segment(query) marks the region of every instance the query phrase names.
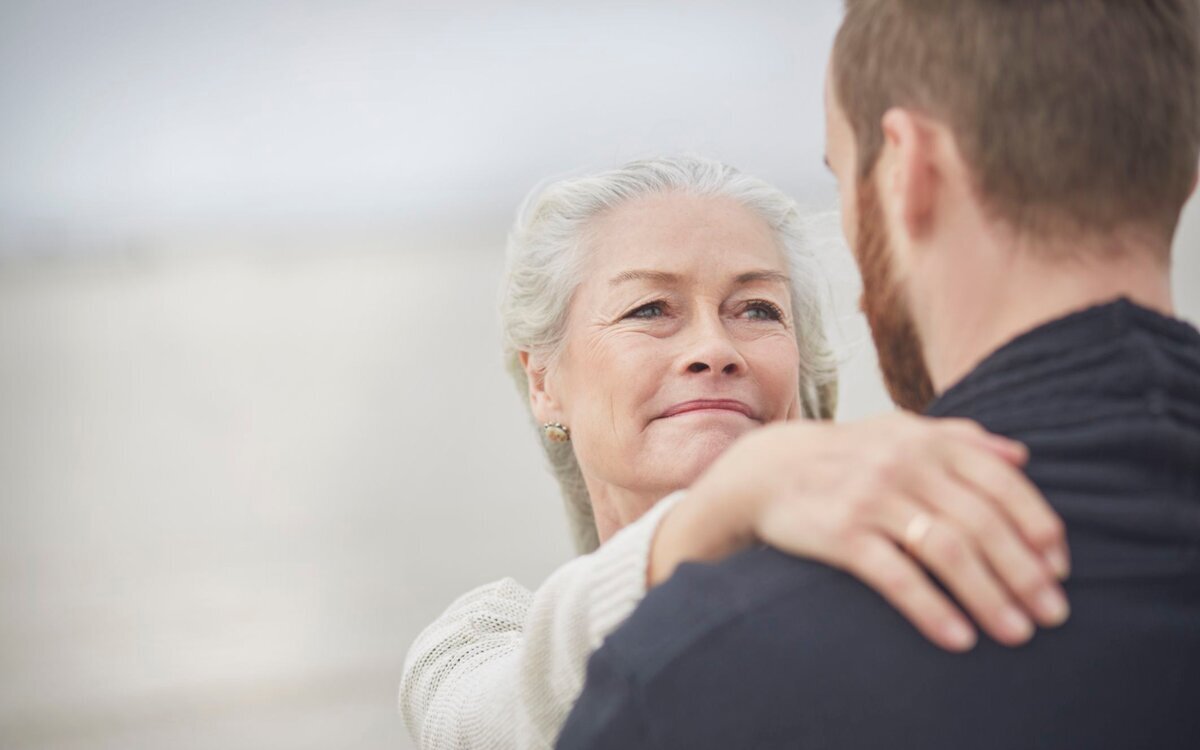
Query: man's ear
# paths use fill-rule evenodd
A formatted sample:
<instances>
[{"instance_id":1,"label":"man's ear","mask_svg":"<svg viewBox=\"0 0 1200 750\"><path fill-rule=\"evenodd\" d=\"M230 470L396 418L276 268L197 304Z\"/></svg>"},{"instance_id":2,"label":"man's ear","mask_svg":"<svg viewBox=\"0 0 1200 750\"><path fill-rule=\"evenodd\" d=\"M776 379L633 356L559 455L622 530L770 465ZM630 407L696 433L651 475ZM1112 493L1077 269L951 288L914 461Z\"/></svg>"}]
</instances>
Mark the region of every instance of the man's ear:
<instances>
[{"instance_id":1,"label":"man's ear","mask_svg":"<svg viewBox=\"0 0 1200 750\"><path fill-rule=\"evenodd\" d=\"M885 113L881 121L885 146L891 153L885 175L881 175L879 189L894 206L894 219L898 224L897 228L913 239L918 239L928 232L933 223L936 205L943 178L936 159L934 136L928 123L916 113L900 108L892 108Z\"/></svg>"},{"instance_id":2,"label":"man's ear","mask_svg":"<svg viewBox=\"0 0 1200 750\"><path fill-rule=\"evenodd\" d=\"M519 358L527 379L531 410L535 419L539 424L554 423L562 423L563 417L557 401L547 386L547 370L545 362L539 357L531 356L527 351L520 351Z\"/></svg>"}]
</instances>

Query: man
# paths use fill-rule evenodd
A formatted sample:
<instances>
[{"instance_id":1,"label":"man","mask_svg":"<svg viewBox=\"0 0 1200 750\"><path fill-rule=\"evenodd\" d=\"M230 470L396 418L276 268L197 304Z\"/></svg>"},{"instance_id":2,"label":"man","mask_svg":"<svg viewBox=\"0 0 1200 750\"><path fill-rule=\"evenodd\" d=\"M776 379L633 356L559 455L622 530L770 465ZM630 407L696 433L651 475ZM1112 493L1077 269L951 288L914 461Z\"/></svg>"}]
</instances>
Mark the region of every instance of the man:
<instances>
[{"instance_id":1,"label":"man","mask_svg":"<svg viewBox=\"0 0 1200 750\"><path fill-rule=\"evenodd\" d=\"M863 274L863 303L890 392L900 406L936 417L966 417L1029 446L1028 474L1066 521L1072 555L1071 620L1015 650L984 638L964 654L932 647L881 598L839 570L768 549L749 551L718 565L687 564L648 598L590 661L587 685L560 738L559 748L917 747L922 748L1200 748L1200 332L1171 316L1170 248L1182 207L1195 187L1200 145L1200 8L1190 0L848 0L827 82L827 160L839 183L845 232ZM693 493L771 491L770 434L735 445L693 488ZM953 565L956 545L936 516L916 508L899 537L918 557ZM894 568L899 591L910 572Z\"/></svg>"}]
</instances>

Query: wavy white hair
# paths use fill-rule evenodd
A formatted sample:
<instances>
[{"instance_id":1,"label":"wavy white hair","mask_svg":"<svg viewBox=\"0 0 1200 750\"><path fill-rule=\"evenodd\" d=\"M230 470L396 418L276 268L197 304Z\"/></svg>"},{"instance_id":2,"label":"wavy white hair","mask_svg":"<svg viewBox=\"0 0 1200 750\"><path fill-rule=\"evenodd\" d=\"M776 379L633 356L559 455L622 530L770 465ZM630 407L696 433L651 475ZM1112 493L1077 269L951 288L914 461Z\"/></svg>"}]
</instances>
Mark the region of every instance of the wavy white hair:
<instances>
[{"instance_id":1,"label":"wavy white hair","mask_svg":"<svg viewBox=\"0 0 1200 750\"><path fill-rule=\"evenodd\" d=\"M560 180L528 195L508 238L506 268L501 289L501 314L506 365L529 407L528 381L518 354L523 351L553 360L561 351L570 301L580 281L589 224L601 214L641 197L673 192L701 196L730 198L760 215L774 231L787 260L791 282L790 295L800 362L799 392L805 417L830 419L836 407L836 361L826 338L820 298L821 271L802 234L800 213L794 201L772 185L711 159L693 156L678 156L635 161L616 169L584 177ZM541 441L563 494L576 548L584 554L599 545L590 499L571 444L550 442L543 436Z\"/></svg>"}]
</instances>

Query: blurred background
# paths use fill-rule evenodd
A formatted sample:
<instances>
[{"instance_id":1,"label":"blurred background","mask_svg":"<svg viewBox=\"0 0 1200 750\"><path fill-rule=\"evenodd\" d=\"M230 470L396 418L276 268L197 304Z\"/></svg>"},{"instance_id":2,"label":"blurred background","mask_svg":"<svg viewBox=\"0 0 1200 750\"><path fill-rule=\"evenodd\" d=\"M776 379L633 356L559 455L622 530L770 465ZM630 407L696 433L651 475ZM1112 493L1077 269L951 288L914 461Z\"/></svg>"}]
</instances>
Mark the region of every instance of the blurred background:
<instances>
[{"instance_id":1,"label":"blurred background","mask_svg":"<svg viewBox=\"0 0 1200 750\"><path fill-rule=\"evenodd\" d=\"M617 3L207 0L203 2L5 0L0 6L0 745L7 750L167 748L411 748L394 704L405 650L420 629L466 589L508 574L533 587L571 554L561 504L522 406L501 368L495 298L507 228L523 195L538 182L662 152L695 151L723 159L789 190L813 216L811 234L831 277L832 331L843 361L843 418L888 409L864 324L854 310L858 281L839 237L832 180L823 171L822 81L841 3L761 0ZM1184 318L1200 318L1200 209L1192 202L1175 248L1177 302Z\"/></svg>"}]
</instances>

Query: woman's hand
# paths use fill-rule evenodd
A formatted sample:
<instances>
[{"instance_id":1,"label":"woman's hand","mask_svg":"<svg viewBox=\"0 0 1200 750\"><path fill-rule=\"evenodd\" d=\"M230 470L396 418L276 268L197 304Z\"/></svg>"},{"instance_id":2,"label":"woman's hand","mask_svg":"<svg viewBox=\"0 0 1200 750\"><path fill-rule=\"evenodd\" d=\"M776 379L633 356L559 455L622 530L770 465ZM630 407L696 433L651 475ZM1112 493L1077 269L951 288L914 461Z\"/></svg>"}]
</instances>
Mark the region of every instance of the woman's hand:
<instances>
[{"instance_id":1,"label":"woman's hand","mask_svg":"<svg viewBox=\"0 0 1200 750\"><path fill-rule=\"evenodd\" d=\"M932 641L949 650L969 650L977 640L971 624L921 569L934 574L982 628L1000 643L1017 646L1032 637L1035 623L1054 627L1067 619L1069 606L1057 580L1067 577L1069 561L1063 524L1019 468L1028 460L1025 446L987 432L968 420L926 418L899 413L855 423L788 422L764 427L739 440L715 462L662 521L652 547L648 579L652 586L668 578L681 561L718 559L758 541L845 570L879 592Z\"/></svg>"}]
</instances>

